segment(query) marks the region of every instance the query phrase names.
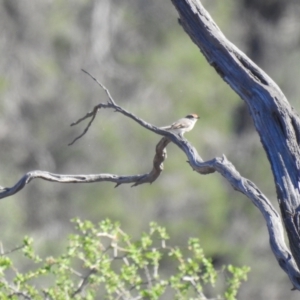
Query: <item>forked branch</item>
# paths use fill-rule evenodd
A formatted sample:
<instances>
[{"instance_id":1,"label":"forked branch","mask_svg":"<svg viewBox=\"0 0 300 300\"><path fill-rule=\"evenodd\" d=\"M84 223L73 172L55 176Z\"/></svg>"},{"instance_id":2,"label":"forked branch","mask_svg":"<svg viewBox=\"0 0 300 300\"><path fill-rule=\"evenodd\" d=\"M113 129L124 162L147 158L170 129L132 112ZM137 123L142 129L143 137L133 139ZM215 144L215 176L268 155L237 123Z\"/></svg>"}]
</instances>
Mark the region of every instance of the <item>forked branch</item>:
<instances>
[{"instance_id":1,"label":"forked branch","mask_svg":"<svg viewBox=\"0 0 300 300\"><path fill-rule=\"evenodd\" d=\"M276 184L278 197L283 218L291 245L292 254L285 243L283 227L280 216L265 195L258 189L254 183L242 177L232 164L227 160L225 156L207 161L203 161L194 147L183 137L161 129L145 121L117 105L106 88L89 74L106 92L109 98L107 103L99 103L92 111L71 125L79 124L83 120L91 118L83 133L70 144L72 144L86 133L93 122L100 109L110 108L133 120L143 127L163 137L156 147L152 171L143 175L123 176L111 174L79 175L67 175L55 174L44 171L34 171L26 173L13 187L0 189L0 198L8 197L20 191L33 179L38 178L49 181L64 183L86 183L107 181L114 182L117 186L124 183L133 183L134 186L156 180L163 169L163 162L166 157L166 147L170 141L177 145L185 154L192 169L201 174L208 174L216 171L224 177L232 186L236 190L244 194L261 212L266 222L269 234L271 248L280 266L288 275L295 288L300 290L300 274L296 262L300 265L299 206L300 201L299 192L299 182L300 166L299 162L300 152L296 137L300 137L300 121L275 83L240 51L227 40L204 9L199 0L172 0L179 13L182 26L201 50L210 63L222 77L246 102L250 110L264 147L270 160Z\"/></svg>"},{"instance_id":2,"label":"forked branch","mask_svg":"<svg viewBox=\"0 0 300 300\"><path fill-rule=\"evenodd\" d=\"M299 274L300 260L300 221L300 146L299 142L300 132L300 120L298 115L291 106L278 86L270 77L233 44L226 38L199 0L171 0L179 14L179 23L204 55L208 62L217 72L246 103L261 141L270 163L274 177L279 205L289 241L292 255L289 261L279 259L281 253L289 253L282 249L274 250L274 239L283 240L283 231L281 222L278 217L275 226L274 237L270 239L272 249L280 265L288 274L295 288L299 290L300 278ZM292 267L289 272L285 266L288 261ZM227 100L220 97L220 105ZM269 233L271 224L267 222ZM294 265L296 261L298 268Z\"/></svg>"},{"instance_id":3,"label":"forked branch","mask_svg":"<svg viewBox=\"0 0 300 300\"><path fill-rule=\"evenodd\" d=\"M194 147L183 137L161 129L148 123L117 105L115 101L111 98L107 104L100 104L94 107L91 113L87 114L76 122L77 125L81 120L88 118L94 119L99 109L104 108L110 108L132 119L140 125L151 131L164 136L159 142L156 147L156 151L153 162L153 169L149 173L141 175L125 176L110 174L70 175L55 174L44 171L34 171L26 173L12 188L3 188L0 194L0 198L4 198L12 195L18 192L22 189L33 179L38 178L49 181L64 183L86 183L107 181L116 183L116 187L124 183L131 183L135 186L146 183L151 183L157 179L163 169L163 162L166 158L166 147L171 142L175 143L186 155L189 163L193 170L201 174L208 174L216 171L222 175L232 186L235 190L239 191L249 198L256 207L258 207L265 219L269 232L271 248L280 265L287 273L297 289L300 288L298 281L300 277L296 264L284 241L283 229L280 217L270 202L255 185L249 180L242 177L232 164L227 160L225 156L207 161L203 161ZM101 83L100 87L105 87Z\"/></svg>"}]
</instances>

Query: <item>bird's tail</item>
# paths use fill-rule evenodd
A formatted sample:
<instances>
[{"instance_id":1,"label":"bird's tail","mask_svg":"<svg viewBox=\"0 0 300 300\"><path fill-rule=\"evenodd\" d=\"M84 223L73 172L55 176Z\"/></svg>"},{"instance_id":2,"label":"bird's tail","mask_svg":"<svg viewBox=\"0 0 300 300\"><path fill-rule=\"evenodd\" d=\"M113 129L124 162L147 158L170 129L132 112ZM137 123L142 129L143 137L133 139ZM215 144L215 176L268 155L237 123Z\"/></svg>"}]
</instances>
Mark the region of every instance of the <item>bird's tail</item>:
<instances>
[{"instance_id":1,"label":"bird's tail","mask_svg":"<svg viewBox=\"0 0 300 300\"><path fill-rule=\"evenodd\" d=\"M172 128L169 126L162 126L164 127L159 127L159 129L164 130L169 130Z\"/></svg>"}]
</instances>

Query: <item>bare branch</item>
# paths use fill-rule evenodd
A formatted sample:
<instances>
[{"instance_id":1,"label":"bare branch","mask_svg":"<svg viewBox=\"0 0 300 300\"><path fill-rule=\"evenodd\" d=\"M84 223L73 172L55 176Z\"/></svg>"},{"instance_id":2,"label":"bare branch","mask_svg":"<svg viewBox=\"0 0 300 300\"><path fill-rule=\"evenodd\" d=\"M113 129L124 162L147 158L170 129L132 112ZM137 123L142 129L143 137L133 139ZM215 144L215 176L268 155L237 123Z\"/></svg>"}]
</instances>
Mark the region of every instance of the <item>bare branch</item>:
<instances>
[{"instance_id":1,"label":"bare branch","mask_svg":"<svg viewBox=\"0 0 300 300\"><path fill-rule=\"evenodd\" d=\"M157 134L162 135L167 137L175 134L172 133L164 130L163 130L144 121L133 114L118 106L112 97L108 89L92 75L88 72L82 69L83 72L87 74L104 90L108 97L108 101L105 105L105 103L101 103L95 106L92 111L88 113L84 116L71 124L71 126L77 125L78 124L82 121L88 118L92 117L91 121L89 122L87 126L84 130L82 134L75 138L69 145L73 144L85 134L94 120L97 113L101 108L111 108L115 109L116 112L119 112L135 121L142 126L147 129Z\"/></svg>"},{"instance_id":2,"label":"bare branch","mask_svg":"<svg viewBox=\"0 0 300 300\"><path fill-rule=\"evenodd\" d=\"M6 188L0 192L0 199L11 196L15 194L25 187L28 183L37 178L42 179L47 181L63 183L90 183L107 181L116 183L118 187L118 185L126 183L133 183L136 185L143 183L155 181L154 180L151 173L140 175L127 176L123 176L112 174L99 174L77 175L68 175L56 174L45 171L36 170L26 173L12 188Z\"/></svg>"},{"instance_id":3,"label":"bare branch","mask_svg":"<svg viewBox=\"0 0 300 300\"><path fill-rule=\"evenodd\" d=\"M283 242L283 228L279 217L271 205L252 183L245 179L236 181L234 177L226 175L223 163L221 170L219 161L216 170L226 177L236 189L246 194L261 211L265 218L269 232L271 247L279 264L288 274L296 289L300 290L300 275L299 271L300 263L300 181L299 177L300 171L300 149L299 145L300 127L300 118L291 106L278 86L271 78L225 37L199 0L171 0L178 12L180 24L193 41L199 48L207 60L217 72L245 102L248 107L263 146L270 162L275 181L276 190L282 217L290 244L292 256ZM245 185L249 190L245 191ZM240 177L239 173L234 175ZM235 186L234 181L239 184ZM258 196L259 200L254 201Z\"/></svg>"},{"instance_id":4,"label":"bare branch","mask_svg":"<svg viewBox=\"0 0 300 300\"><path fill-rule=\"evenodd\" d=\"M55 174L44 171L35 171L29 172L22 177L16 185L11 188L4 188L0 194L0 198L8 197L18 192L33 179L38 178L53 182L68 183L86 183L107 181L114 182L118 185L125 183L134 183L133 187L147 182L153 182L159 175L163 168L163 162L166 157L166 147L171 140L174 143L186 154L189 163L193 170L201 174L208 174L217 171L232 185L235 190L239 191L248 197L256 207L258 207L265 219L269 232L271 248L282 269L286 272L297 289L300 289L300 274L293 258L286 245L284 239L283 229L280 217L270 202L262 192L249 180L242 177L232 164L227 160L225 156L207 161L203 161L194 147L183 137L160 129L146 122L113 103L109 107L115 109L122 114L134 120L142 126L160 135L165 135L156 146L156 153L153 162L153 170L149 173L141 175L128 176L124 176L109 174L81 175L65 175Z\"/></svg>"},{"instance_id":5,"label":"bare branch","mask_svg":"<svg viewBox=\"0 0 300 300\"><path fill-rule=\"evenodd\" d=\"M109 99L109 103L116 105L114 100L111 95L108 89L100 82L92 75L87 71L83 69L80 69L89 76L104 90L107 95Z\"/></svg>"},{"instance_id":6,"label":"bare branch","mask_svg":"<svg viewBox=\"0 0 300 300\"><path fill-rule=\"evenodd\" d=\"M153 166L152 170L148 173L143 174L139 175L129 175L125 176L112 174L98 174L76 175L68 175L49 173L51 172L37 170L26 173L14 186L9 188L7 186L6 188L2 187L0 191L0 199L11 196L15 194L24 188L28 183L37 178L42 179L47 181L63 183L90 183L107 181L116 183L116 187L122 184L129 183L133 183L132 187L140 185L146 183L151 183L155 181L159 176L163 170L163 162L167 157L167 153L166 148L170 141L167 137L163 137L156 146L156 152L153 161Z\"/></svg>"},{"instance_id":7,"label":"bare branch","mask_svg":"<svg viewBox=\"0 0 300 300\"><path fill-rule=\"evenodd\" d=\"M74 126L78 124L82 121L88 118L92 117L90 121L84 130L82 134L81 134L77 137L70 143L68 144L69 146L72 145L79 139L84 135L85 135L89 128L93 122L95 118L98 111L102 108L112 107L116 107L116 106L115 102L110 93L108 89L92 75L87 71L83 69L82 70L82 71L92 78L105 92L107 95L109 99L107 104L100 104L94 107L92 111L88 113L83 117L76 121L71 124L70 126Z\"/></svg>"},{"instance_id":8,"label":"bare branch","mask_svg":"<svg viewBox=\"0 0 300 300\"><path fill-rule=\"evenodd\" d=\"M85 135L89 128L93 122L99 109L98 107L94 107L93 111L89 113L85 116L77 121L71 124L71 126L73 126L79 123L85 119L91 117L92 117L88 124L84 130L82 134L81 134L77 137L70 143L69 142L68 146L72 145L79 139L84 135Z\"/></svg>"},{"instance_id":9,"label":"bare branch","mask_svg":"<svg viewBox=\"0 0 300 300\"><path fill-rule=\"evenodd\" d=\"M70 126L73 126L78 124L82 121L88 118L92 117L90 121L84 130L82 134L75 138L72 142L67 145L72 145L79 139L84 135L85 135L95 118L98 111L102 108L109 108L113 107L117 110L118 106L117 106L108 89L99 81L92 75L87 71L83 69L80 69L89 76L104 90L108 97L108 103L106 104L101 103L93 108L93 110L85 115L85 116L72 123Z\"/></svg>"}]
</instances>

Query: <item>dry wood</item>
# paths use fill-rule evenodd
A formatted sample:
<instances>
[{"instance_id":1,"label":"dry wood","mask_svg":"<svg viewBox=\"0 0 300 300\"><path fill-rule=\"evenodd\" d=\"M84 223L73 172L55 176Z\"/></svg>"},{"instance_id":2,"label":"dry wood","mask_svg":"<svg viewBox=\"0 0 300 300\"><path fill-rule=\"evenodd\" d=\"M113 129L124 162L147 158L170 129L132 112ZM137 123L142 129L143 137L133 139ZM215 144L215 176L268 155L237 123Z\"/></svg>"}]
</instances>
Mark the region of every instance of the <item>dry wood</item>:
<instances>
[{"instance_id":1,"label":"dry wood","mask_svg":"<svg viewBox=\"0 0 300 300\"><path fill-rule=\"evenodd\" d=\"M300 284L299 271L294 262L300 267L300 248L299 223L300 199L299 195L300 159L299 139L300 135L300 119L280 89L274 81L242 52L226 38L201 4L199 0L171 0L179 14L179 21L182 27L198 47L211 65L215 68L218 73L247 104L256 128L272 168L281 214L289 240L292 256L287 251L284 241L282 224L279 217L270 217L275 214L274 208L268 204L262 211L265 218L270 235L270 242L272 250L280 265L288 274L295 288L299 290ZM220 97L221 102L227 100Z\"/></svg>"},{"instance_id":2,"label":"dry wood","mask_svg":"<svg viewBox=\"0 0 300 300\"><path fill-rule=\"evenodd\" d=\"M172 0L180 16L180 23L186 32L198 46L208 61L228 84L238 93L248 106L265 150L272 167L281 213L290 243L291 253L285 243L283 227L280 216L267 198L250 180L243 178L225 156L207 161L203 161L196 150L185 138L159 128L148 123L117 105L106 88L89 74L105 91L109 99L106 104L100 103L89 113L71 125L76 125L85 119L92 118L82 134L76 139L72 143L83 136L91 125L100 109L109 108L130 118L146 129L163 136L156 147L152 170L148 173L140 175L124 176L109 174L67 175L55 174L44 171L34 171L26 173L13 187L0 189L0 198L8 197L20 191L33 179L38 178L49 181L64 183L86 183L107 181L114 182L117 186L124 183L133 183L134 186L145 183L151 183L158 178L163 169L163 163L166 158L166 148L169 142L176 144L186 155L191 168L200 174L220 173L234 188L244 194L261 212L266 222L269 234L271 248L280 266L288 275L295 288L300 290L300 275L298 267L300 263L299 230L299 191L300 157L299 153L300 129L300 121L298 116L292 108L279 88L270 77L266 74L245 55L226 39L198 0Z\"/></svg>"}]
</instances>

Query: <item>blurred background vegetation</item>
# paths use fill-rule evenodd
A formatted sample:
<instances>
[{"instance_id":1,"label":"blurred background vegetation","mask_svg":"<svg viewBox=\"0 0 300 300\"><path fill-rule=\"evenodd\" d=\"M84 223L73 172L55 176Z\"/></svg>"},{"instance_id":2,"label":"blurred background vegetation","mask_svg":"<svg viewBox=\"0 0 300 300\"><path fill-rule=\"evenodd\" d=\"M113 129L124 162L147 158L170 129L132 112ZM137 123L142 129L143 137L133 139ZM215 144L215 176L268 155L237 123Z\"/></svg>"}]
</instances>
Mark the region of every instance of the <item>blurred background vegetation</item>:
<instances>
[{"instance_id":1,"label":"blurred background vegetation","mask_svg":"<svg viewBox=\"0 0 300 300\"><path fill-rule=\"evenodd\" d=\"M0 136L2 168L0 174L0 185L11 186L26 172L37 169L58 173L84 174L97 173L135 174L149 172L158 137L113 111L101 111L87 135L69 148L67 144L83 131L84 123L73 128L68 125L85 114L96 104L108 100L102 90L79 69L84 68L94 75L107 86L117 103L153 124L163 126L193 111L202 117L193 131L186 136L198 150L204 160L225 154L243 175L255 182L277 207L275 190L270 167L244 103L218 76L178 24L176 12L170 1L118 0L1 0L0 5L1 40L0 81ZM227 263L251 266L249 281L243 285L238 299L297 299L299 293L290 291L292 286L272 255L268 242L268 235L263 219L258 211L244 196L237 193L218 174L200 176L191 171L183 154L174 145L170 145L164 173L155 183L134 188L124 185L115 189L112 183L62 185L36 180L15 196L2 200L0 209L1 241L5 249L17 246L25 235L33 236L38 253L42 256L59 254L66 243L66 237L73 230L69 220L76 217L97 222L106 218L121 222L121 226L131 235L138 236L147 228L150 221L155 221L166 227L176 245L186 244L188 237L198 237L208 256L212 257L217 267ZM203 3L225 35L248 55L276 81L295 108L299 111L299 94L300 22L299 24L300 3L292 0L207 0Z\"/></svg>"}]
</instances>

